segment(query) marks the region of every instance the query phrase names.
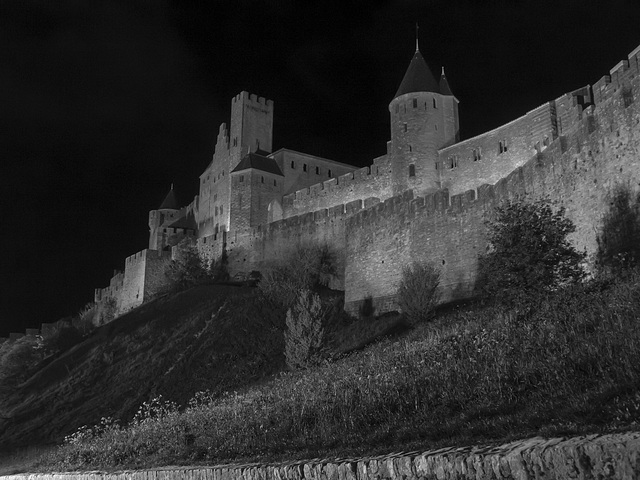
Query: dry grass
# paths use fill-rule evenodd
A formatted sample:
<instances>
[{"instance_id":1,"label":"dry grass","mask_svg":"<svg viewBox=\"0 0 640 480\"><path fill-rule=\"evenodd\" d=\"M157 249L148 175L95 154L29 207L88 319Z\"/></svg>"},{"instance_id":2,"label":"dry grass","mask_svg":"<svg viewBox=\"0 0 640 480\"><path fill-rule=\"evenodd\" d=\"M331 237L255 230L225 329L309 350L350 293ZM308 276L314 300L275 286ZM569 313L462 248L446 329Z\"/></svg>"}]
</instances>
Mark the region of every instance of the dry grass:
<instances>
[{"instance_id":1,"label":"dry grass","mask_svg":"<svg viewBox=\"0 0 640 480\"><path fill-rule=\"evenodd\" d=\"M567 434L633 426L640 420L640 400L637 392L640 384L640 275L636 274L614 285L596 284L571 289L537 300L534 308L521 306L516 310L486 309L463 309L447 313L437 329L426 323L398 338L379 341L362 351L306 371L283 374L265 384L239 393L234 392L141 422L112 427L95 436L84 436L65 445L49 461L58 468L93 468L99 466L142 466L203 461L211 463L240 458L319 456L334 451L354 454L412 447L419 443L422 447L504 439L535 434Z\"/></svg>"}]
</instances>

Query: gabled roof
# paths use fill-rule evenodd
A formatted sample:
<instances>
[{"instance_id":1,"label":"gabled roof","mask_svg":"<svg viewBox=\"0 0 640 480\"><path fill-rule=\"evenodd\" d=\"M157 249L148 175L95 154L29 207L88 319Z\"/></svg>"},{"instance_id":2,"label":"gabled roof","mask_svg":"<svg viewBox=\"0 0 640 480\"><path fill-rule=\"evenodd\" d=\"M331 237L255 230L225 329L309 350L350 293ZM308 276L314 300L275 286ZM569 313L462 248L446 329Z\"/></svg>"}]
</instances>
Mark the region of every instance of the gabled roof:
<instances>
[{"instance_id":1,"label":"gabled roof","mask_svg":"<svg viewBox=\"0 0 640 480\"><path fill-rule=\"evenodd\" d=\"M249 153L244 156L237 166L232 171L231 173L249 169L255 169L281 176L284 176L278 165L274 159L255 153Z\"/></svg>"},{"instance_id":2,"label":"gabled roof","mask_svg":"<svg viewBox=\"0 0 640 480\"><path fill-rule=\"evenodd\" d=\"M396 94L394 98L408 93L419 92L426 92L441 93L439 85L426 63L419 50L417 48L413 57Z\"/></svg>"},{"instance_id":3,"label":"gabled roof","mask_svg":"<svg viewBox=\"0 0 640 480\"><path fill-rule=\"evenodd\" d=\"M177 210L179 209L173 188L173 183L169 192L158 209L159 210L166 209L170 209Z\"/></svg>"},{"instance_id":4,"label":"gabled roof","mask_svg":"<svg viewBox=\"0 0 640 480\"><path fill-rule=\"evenodd\" d=\"M193 211L189 211L187 214L178 219L167 227L171 228L179 228L184 229L197 230L197 225Z\"/></svg>"},{"instance_id":5,"label":"gabled roof","mask_svg":"<svg viewBox=\"0 0 640 480\"><path fill-rule=\"evenodd\" d=\"M441 95L446 95L453 96L453 94L450 88L444 72L444 67L442 67L442 71L439 84L440 90Z\"/></svg>"}]
</instances>

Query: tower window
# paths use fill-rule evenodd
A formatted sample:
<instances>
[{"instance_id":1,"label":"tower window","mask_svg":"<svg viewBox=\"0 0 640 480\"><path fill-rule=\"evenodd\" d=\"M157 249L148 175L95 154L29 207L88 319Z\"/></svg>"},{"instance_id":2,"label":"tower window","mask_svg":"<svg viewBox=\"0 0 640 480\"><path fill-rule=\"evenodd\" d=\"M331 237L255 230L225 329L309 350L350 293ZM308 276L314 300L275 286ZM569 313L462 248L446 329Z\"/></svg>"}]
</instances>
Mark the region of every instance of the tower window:
<instances>
[{"instance_id":1,"label":"tower window","mask_svg":"<svg viewBox=\"0 0 640 480\"><path fill-rule=\"evenodd\" d=\"M291 161L291 169L295 169L295 162L293 161Z\"/></svg>"},{"instance_id":2,"label":"tower window","mask_svg":"<svg viewBox=\"0 0 640 480\"><path fill-rule=\"evenodd\" d=\"M218 208L216 205L214 210L215 212L215 216L219 215L218 214Z\"/></svg>"},{"instance_id":3,"label":"tower window","mask_svg":"<svg viewBox=\"0 0 640 480\"><path fill-rule=\"evenodd\" d=\"M244 182L244 177L242 174L239 178L239 182L241 183Z\"/></svg>"},{"instance_id":4,"label":"tower window","mask_svg":"<svg viewBox=\"0 0 640 480\"><path fill-rule=\"evenodd\" d=\"M501 154L507 151L507 149L508 149L506 140L503 140L499 142L499 154Z\"/></svg>"},{"instance_id":5,"label":"tower window","mask_svg":"<svg viewBox=\"0 0 640 480\"><path fill-rule=\"evenodd\" d=\"M328 172L328 177L331 177L332 175L331 169L329 169Z\"/></svg>"},{"instance_id":6,"label":"tower window","mask_svg":"<svg viewBox=\"0 0 640 480\"><path fill-rule=\"evenodd\" d=\"M404 132L407 132L408 131L408 127L407 123L404 123Z\"/></svg>"},{"instance_id":7,"label":"tower window","mask_svg":"<svg viewBox=\"0 0 640 480\"><path fill-rule=\"evenodd\" d=\"M413 108L417 108L417 99L413 99Z\"/></svg>"},{"instance_id":8,"label":"tower window","mask_svg":"<svg viewBox=\"0 0 640 480\"><path fill-rule=\"evenodd\" d=\"M261 183L264 184L264 176L261 176Z\"/></svg>"},{"instance_id":9,"label":"tower window","mask_svg":"<svg viewBox=\"0 0 640 480\"><path fill-rule=\"evenodd\" d=\"M277 186L277 182L274 178L273 182L274 186Z\"/></svg>"},{"instance_id":10,"label":"tower window","mask_svg":"<svg viewBox=\"0 0 640 480\"><path fill-rule=\"evenodd\" d=\"M414 164L410 164L409 167L409 177L415 177L415 166Z\"/></svg>"},{"instance_id":11,"label":"tower window","mask_svg":"<svg viewBox=\"0 0 640 480\"><path fill-rule=\"evenodd\" d=\"M437 105L435 97L431 100L433 100L433 108L436 109L437 107Z\"/></svg>"},{"instance_id":12,"label":"tower window","mask_svg":"<svg viewBox=\"0 0 640 480\"><path fill-rule=\"evenodd\" d=\"M479 161L481 158L481 148L479 147L472 150L473 157L473 161Z\"/></svg>"},{"instance_id":13,"label":"tower window","mask_svg":"<svg viewBox=\"0 0 640 480\"><path fill-rule=\"evenodd\" d=\"M307 163L303 164L303 171L306 172L307 170L307 164L305 164Z\"/></svg>"},{"instance_id":14,"label":"tower window","mask_svg":"<svg viewBox=\"0 0 640 480\"><path fill-rule=\"evenodd\" d=\"M438 127L436 123L434 126L434 130L437 131L438 129Z\"/></svg>"},{"instance_id":15,"label":"tower window","mask_svg":"<svg viewBox=\"0 0 640 480\"><path fill-rule=\"evenodd\" d=\"M223 207L221 204L220 209L220 215L224 214L223 213Z\"/></svg>"},{"instance_id":16,"label":"tower window","mask_svg":"<svg viewBox=\"0 0 640 480\"><path fill-rule=\"evenodd\" d=\"M318 176L320 174L320 170L318 166L316 166L315 168L315 172Z\"/></svg>"},{"instance_id":17,"label":"tower window","mask_svg":"<svg viewBox=\"0 0 640 480\"><path fill-rule=\"evenodd\" d=\"M449 167L451 169L457 168L458 166L458 157L457 155L453 155L448 157Z\"/></svg>"},{"instance_id":18,"label":"tower window","mask_svg":"<svg viewBox=\"0 0 640 480\"><path fill-rule=\"evenodd\" d=\"M409 152L412 152L412 146L411 145L407 146L409 147Z\"/></svg>"}]
</instances>

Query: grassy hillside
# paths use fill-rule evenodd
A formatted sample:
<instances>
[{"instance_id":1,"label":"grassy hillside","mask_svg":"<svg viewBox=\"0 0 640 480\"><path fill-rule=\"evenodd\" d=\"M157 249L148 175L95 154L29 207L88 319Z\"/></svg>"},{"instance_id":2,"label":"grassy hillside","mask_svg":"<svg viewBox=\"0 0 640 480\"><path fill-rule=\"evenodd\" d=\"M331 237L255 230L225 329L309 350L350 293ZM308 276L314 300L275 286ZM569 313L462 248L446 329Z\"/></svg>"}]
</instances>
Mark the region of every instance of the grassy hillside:
<instances>
[{"instance_id":1,"label":"grassy hillside","mask_svg":"<svg viewBox=\"0 0 640 480\"><path fill-rule=\"evenodd\" d=\"M0 449L55 442L84 425L98 422L103 415L119 419L130 419L143 402L159 394L182 405L197 391L209 390L213 393L239 389L281 369L284 364L283 343L284 313L261 305L254 288L229 286L199 286L175 295L158 299L135 310L98 329L87 339L39 369L30 379L19 387L0 391Z\"/></svg>"},{"instance_id":2,"label":"grassy hillside","mask_svg":"<svg viewBox=\"0 0 640 480\"><path fill-rule=\"evenodd\" d=\"M98 330L87 340L45 367L17 390L3 396L2 406L12 419L0 426L2 441L12 446L57 441L81 425L98 423L103 415L122 420L95 434L77 436L75 441L23 468L31 470L143 467L172 464L217 463L241 459L271 460L325 456L351 456L448 445L499 442L520 437L582 434L638 428L640 417L640 272L614 281L599 281L540 297L531 305L510 309L474 305L440 310L435 320L412 329L403 328L395 316L355 321L341 317L332 324L331 359L308 370L284 373L283 344L284 313L267 308L253 288L199 287L149 304ZM158 395L185 405L195 392L207 389L215 395L176 410L146 409L147 414L133 419L139 405ZM388 334L371 345L371 339Z\"/></svg>"}]
</instances>

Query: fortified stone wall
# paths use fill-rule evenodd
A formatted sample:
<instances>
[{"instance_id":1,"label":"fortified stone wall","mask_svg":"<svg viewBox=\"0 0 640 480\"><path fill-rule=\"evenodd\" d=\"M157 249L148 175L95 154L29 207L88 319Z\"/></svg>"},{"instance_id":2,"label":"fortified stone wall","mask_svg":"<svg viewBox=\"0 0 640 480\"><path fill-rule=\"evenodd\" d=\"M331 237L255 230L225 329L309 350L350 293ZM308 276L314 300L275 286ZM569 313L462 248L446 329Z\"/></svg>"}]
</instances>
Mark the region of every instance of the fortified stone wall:
<instances>
[{"instance_id":1,"label":"fortified stone wall","mask_svg":"<svg viewBox=\"0 0 640 480\"><path fill-rule=\"evenodd\" d=\"M556 102L548 102L517 119L491 131L456 144L441 150L437 167L442 188L447 188L453 195L471 189L476 189L479 185L495 183L507 173L519 167L535 153L545 149L557 138Z\"/></svg>"},{"instance_id":2,"label":"fortified stone wall","mask_svg":"<svg viewBox=\"0 0 640 480\"><path fill-rule=\"evenodd\" d=\"M626 186L634 193L640 191L640 77L636 76L628 85L628 89L619 88L596 107L588 107L574 133L560 137L543 152L535 155L522 166L495 184L478 187L477 199L472 190L449 198L449 192L445 191L414 200L409 194L389 199L382 204L362 212L347 220L346 231L347 244L345 281L346 285L345 301L347 310L356 312L363 299L372 296L379 312L394 308L394 294L403 266L417 259L432 261L443 269L443 287L444 301L467 296L474 283L478 255L486 250L484 219L500 201L519 195L530 200L547 197L565 207L567 215L576 225L576 232L570 237L576 247L591 254L597 249L596 236L609 203L612 190L618 185Z\"/></svg>"},{"instance_id":3,"label":"fortified stone wall","mask_svg":"<svg viewBox=\"0 0 640 480\"><path fill-rule=\"evenodd\" d=\"M383 199L392 196L391 176L378 158L371 167L365 167L343 175L333 178L283 197L283 217L286 218L323 209L326 209L371 197L375 197Z\"/></svg>"}]
</instances>

